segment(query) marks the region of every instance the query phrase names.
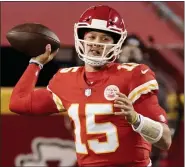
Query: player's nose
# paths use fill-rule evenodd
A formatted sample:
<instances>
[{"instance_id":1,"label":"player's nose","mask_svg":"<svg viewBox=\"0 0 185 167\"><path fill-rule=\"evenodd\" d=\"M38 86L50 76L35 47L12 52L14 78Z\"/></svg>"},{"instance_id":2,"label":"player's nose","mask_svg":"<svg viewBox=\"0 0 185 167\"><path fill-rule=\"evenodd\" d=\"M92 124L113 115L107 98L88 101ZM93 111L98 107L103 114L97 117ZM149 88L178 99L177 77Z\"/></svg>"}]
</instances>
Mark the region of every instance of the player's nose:
<instances>
[{"instance_id":1,"label":"player's nose","mask_svg":"<svg viewBox=\"0 0 185 167\"><path fill-rule=\"evenodd\" d=\"M99 37L96 37L93 42L94 42L93 45L93 47L100 47L101 45L100 46L101 41Z\"/></svg>"}]
</instances>

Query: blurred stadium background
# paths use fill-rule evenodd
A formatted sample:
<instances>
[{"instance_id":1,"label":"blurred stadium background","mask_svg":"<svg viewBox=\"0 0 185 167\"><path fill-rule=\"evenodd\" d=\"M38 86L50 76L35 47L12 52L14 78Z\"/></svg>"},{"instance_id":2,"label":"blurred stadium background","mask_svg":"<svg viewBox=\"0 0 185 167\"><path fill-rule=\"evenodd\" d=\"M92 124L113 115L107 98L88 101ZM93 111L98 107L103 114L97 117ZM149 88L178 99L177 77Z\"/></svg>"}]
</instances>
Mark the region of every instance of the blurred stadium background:
<instances>
[{"instance_id":1,"label":"blurred stadium background","mask_svg":"<svg viewBox=\"0 0 185 167\"><path fill-rule=\"evenodd\" d=\"M33 117L19 116L14 114L9 111L8 106L10 96L12 89L24 71L28 64L29 58L12 48L6 40L6 32L15 25L27 22L35 22L43 24L52 29L59 37L63 46L54 60L45 66L40 75L38 82L37 87L41 87L46 86L53 74L61 67L67 67L71 66L82 65L82 62L78 60L74 47L73 28L74 24L85 9L93 5L104 4L111 6L120 12L124 19L129 36L125 42L122 53L118 61L123 62L135 62L144 63L150 66L155 72L160 86L159 101L162 106L167 112L173 138L173 144L168 152L164 152L154 148L151 156L153 163L153 167L165 167L184 166L184 84L184 2L84 2L1 2L1 134L1 153L0 166L4 167L21 166L67 166L75 164L75 159L71 128L68 119L65 115L57 115L49 117ZM126 60L122 55L125 54L129 55ZM70 150L68 155L66 158L66 150Z\"/></svg>"}]
</instances>

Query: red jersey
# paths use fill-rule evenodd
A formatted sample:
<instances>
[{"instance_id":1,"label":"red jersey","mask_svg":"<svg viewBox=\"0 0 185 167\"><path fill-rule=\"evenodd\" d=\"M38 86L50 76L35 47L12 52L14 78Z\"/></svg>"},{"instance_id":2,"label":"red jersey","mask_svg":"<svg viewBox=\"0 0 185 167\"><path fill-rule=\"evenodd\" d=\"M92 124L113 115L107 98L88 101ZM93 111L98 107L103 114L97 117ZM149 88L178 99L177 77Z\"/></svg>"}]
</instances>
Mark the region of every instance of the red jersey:
<instances>
[{"instance_id":1,"label":"red jersey","mask_svg":"<svg viewBox=\"0 0 185 167\"><path fill-rule=\"evenodd\" d=\"M53 94L53 98L56 105L59 110L66 109L74 125L75 142L78 162L80 166L106 166L115 165L138 166L147 166L150 162L150 157L151 145L141 137L138 133L134 132L130 124L125 120L123 116L118 116L114 115L114 111L118 111L121 109L114 108L113 105L115 97L115 91L119 91L127 96L132 102L137 112L161 122L165 122L165 114L162 110L156 113L148 111L144 106L137 108L137 102L141 97L143 95L156 93L154 92L158 90L158 85L153 72L145 65L141 65L133 63L123 64L112 63L102 70L97 72L87 73L84 67L76 67L61 69L56 73L49 83L48 88Z\"/></svg>"}]
</instances>

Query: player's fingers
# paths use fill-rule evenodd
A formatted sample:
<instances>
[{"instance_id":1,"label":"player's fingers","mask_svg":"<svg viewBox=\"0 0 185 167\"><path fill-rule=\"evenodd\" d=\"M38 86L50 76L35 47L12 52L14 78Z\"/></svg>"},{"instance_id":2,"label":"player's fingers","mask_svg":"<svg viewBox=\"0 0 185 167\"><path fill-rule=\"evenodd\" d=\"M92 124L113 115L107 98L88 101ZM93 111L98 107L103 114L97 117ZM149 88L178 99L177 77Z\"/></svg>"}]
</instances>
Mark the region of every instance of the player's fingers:
<instances>
[{"instance_id":1,"label":"player's fingers","mask_svg":"<svg viewBox=\"0 0 185 167\"><path fill-rule=\"evenodd\" d=\"M125 101L115 100L114 103L115 104L118 104L118 106L117 105L115 106L120 107L125 110L127 111L131 109L131 107L130 103L126 101L125 103Z\"/></svg>"},{"instance_id":2,"label":"player's fingers","mask_svg":"<svg viewBox=\"0 0 185 167\"><path fill-rule=\"evenodd\" d=\"M119 111L121 112L114 112L115 115L122 115L127 116L129 114L123 110Z\"/></svg>"},{"instance_id":3,"label":"player's fingers","mask_svg":"<svg viewBox=\"0 0 185 167\"><path fill-rule=\"evenodd\" d=\"M115 115L124 115L123 111L119 112L114 112Z\"/></svg>"},{"instance_id":4,"label":"player's fingers","mask_svg":"<svg viewBox=\"0 0 185 167\"><path fill-rule=\"evenodd\" d=\"M124 104L120 104L114 103L114 107L121 108L123 108Z\"/></svg>"},{"instance_id":5,"label":"player's fingers","mask_svg":"<svg viewBox=\"0 0 185 167\"><path fill-rule=\"evenodd\" d=\"M116 93L119 97L126 98L128 97L124 94L120 92L116 92Z\"/></svg>"},{"instance_id":6,"label":"player's fingers","mask_svg":"<svg viewBox=\"0 0 185 167\"><path fill-rule=\"evenodd\" d=\"M116 97L115 99L115 103L116 101L120 101L124 103L125 104L129 104L129 103L128 99L121 97Z\"/></svg>"},{"instance_id":7,"label":"player's fingers","mask_svg":"<svg viewBox=\"0 0 185 167\"><path fill-rule=\"evenodd\" d=\"M114 104L119 104L123 105L124 103L122 101L116 100L115 99Z\"/></svg>"},{"instance_id":8,"label":"player's fingers","mask_svg":"<svg viewBox=\"0 0 185 167\"><path fill-rule=\"evenodd\" d=\"M130 106L124 105L122 109L126 112L130 112L128 111L132 110Z\"/></svg>"},{"instance_id":9,"label":"player's fingers","mask_svg":"<svg viewBox=\"0 0 185 167\"><path fill-rule=\"evenodd\" d=\"M49 56L47 60L47 63L53 59L56 54L57 54L59 49L58 49L51 54Z\"/></svg>"},{"instance_id":10,"label":"player's fingers","mask_svg":"<svg viewBox=\"0 0 185 167\"><path fill-rule=\"evenodd\" d=\"M51 54L52 58L53 57L58 53L59 49L59 47L57 50L52 53Z\"/></svg>"},{"instance_id":11,"label":"player's fingers","mask_svg":"<svg viewBox=\"0 0 185 167\"><path fill-rule=\"evenodd\" d=\"M53 53L49 55L48 62L52 60L58 52L59 49L57 49L57 50L53 52Z\"/></svg>"},{"instance_id":12,"label":"player's fingers","mask_svg":"<svg viewBox=\"0 0 185 167\"><path fill-rule=\"evenodd\" d=\"M131 102L126 95L123 94L118 92L118 93L115 94L119 95L114 99L116 100L120 100L124 102L126 104L131 105L132 103Z\"/></svg>"},{"instance_id":13,"label":"player's fingers","mask_svg":"<svg viewBox=\"0 0 185 167\"><path fill-rule=\"evenodd\" d=\"M115 105L113 106L121 109L122 109L126 112L129 112L131 109L132 108L128 105L123 104L123 102L117 101L118 102L114 103ZM117 104L117 105L116 106L116 104Z\"/></svg>"},{"instance_id":14,"label":"player's fingers","mask_svg":"<svg viewBox=\"0 0 185 167\"><path fill-rule=\"evenodd\" d=\"M125 106L124 104L114 104L114 107L119 108L124 110Z\"/></svg>"},{"instance_id":15,"label":"player's fingers","mask_svg":"<svg viewBox=\"0 0 185 167\"><path fill-rule=\"evenodd\" d=\"M47 44L45 48L45 54L43 55L50 56L51 50L51 45L49 44Z\"/></svg>"},{"instance_id":16,"label":"player's fingers","mask_svg":"<svg viewBox=\"0 0 185 167\"><path fill-rule=\"evenodd\" d=\"M120 97L124 99L129 102L130 102L130 101L126 95L122 93L118 92L116 92L117 97Z\"/></svg>"}]
</instances>

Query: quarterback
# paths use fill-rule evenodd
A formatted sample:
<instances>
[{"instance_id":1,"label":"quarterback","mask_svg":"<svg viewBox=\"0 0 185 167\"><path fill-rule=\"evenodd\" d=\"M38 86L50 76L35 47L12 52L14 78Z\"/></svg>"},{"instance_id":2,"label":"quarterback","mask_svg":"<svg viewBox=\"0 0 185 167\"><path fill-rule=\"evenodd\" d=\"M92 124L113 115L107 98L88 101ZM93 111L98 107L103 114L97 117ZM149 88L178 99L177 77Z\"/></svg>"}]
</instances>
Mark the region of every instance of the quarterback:
<instances>
[{"instance_id":1,"label":"quarterback","mask_svg":"<svg viewBox=\"0 0 185 167\"><path fill-rule=\"evenodd\" d=\"M81 16L78 22L74 25L75 47L80 59L84 61L85 65L83 66L59 69L50 81L47 88L34 89L38 78L39 72L47 62L51 61L58 51L51 53L51 45L47 44L45 53L36 57L31 59L29 65L13 90L9 106L11 111L19 114L36 115L49 115L54 113L67 112L74 126L74 133L78 165L81 166L111 166L142 167L151 166L150 154L152 145L164 150L168 150L171 144L171 134L167 123L165 111L159 106L157 98L158 86L154 72L147 66L143 64L128 63L122 64L113 62L118 58L121 51L122 45L127 35L127 32L122 18L117 11L110 7L101 5L99 6L94 6L86 10Z\"/></svg>"}]
</instances>

